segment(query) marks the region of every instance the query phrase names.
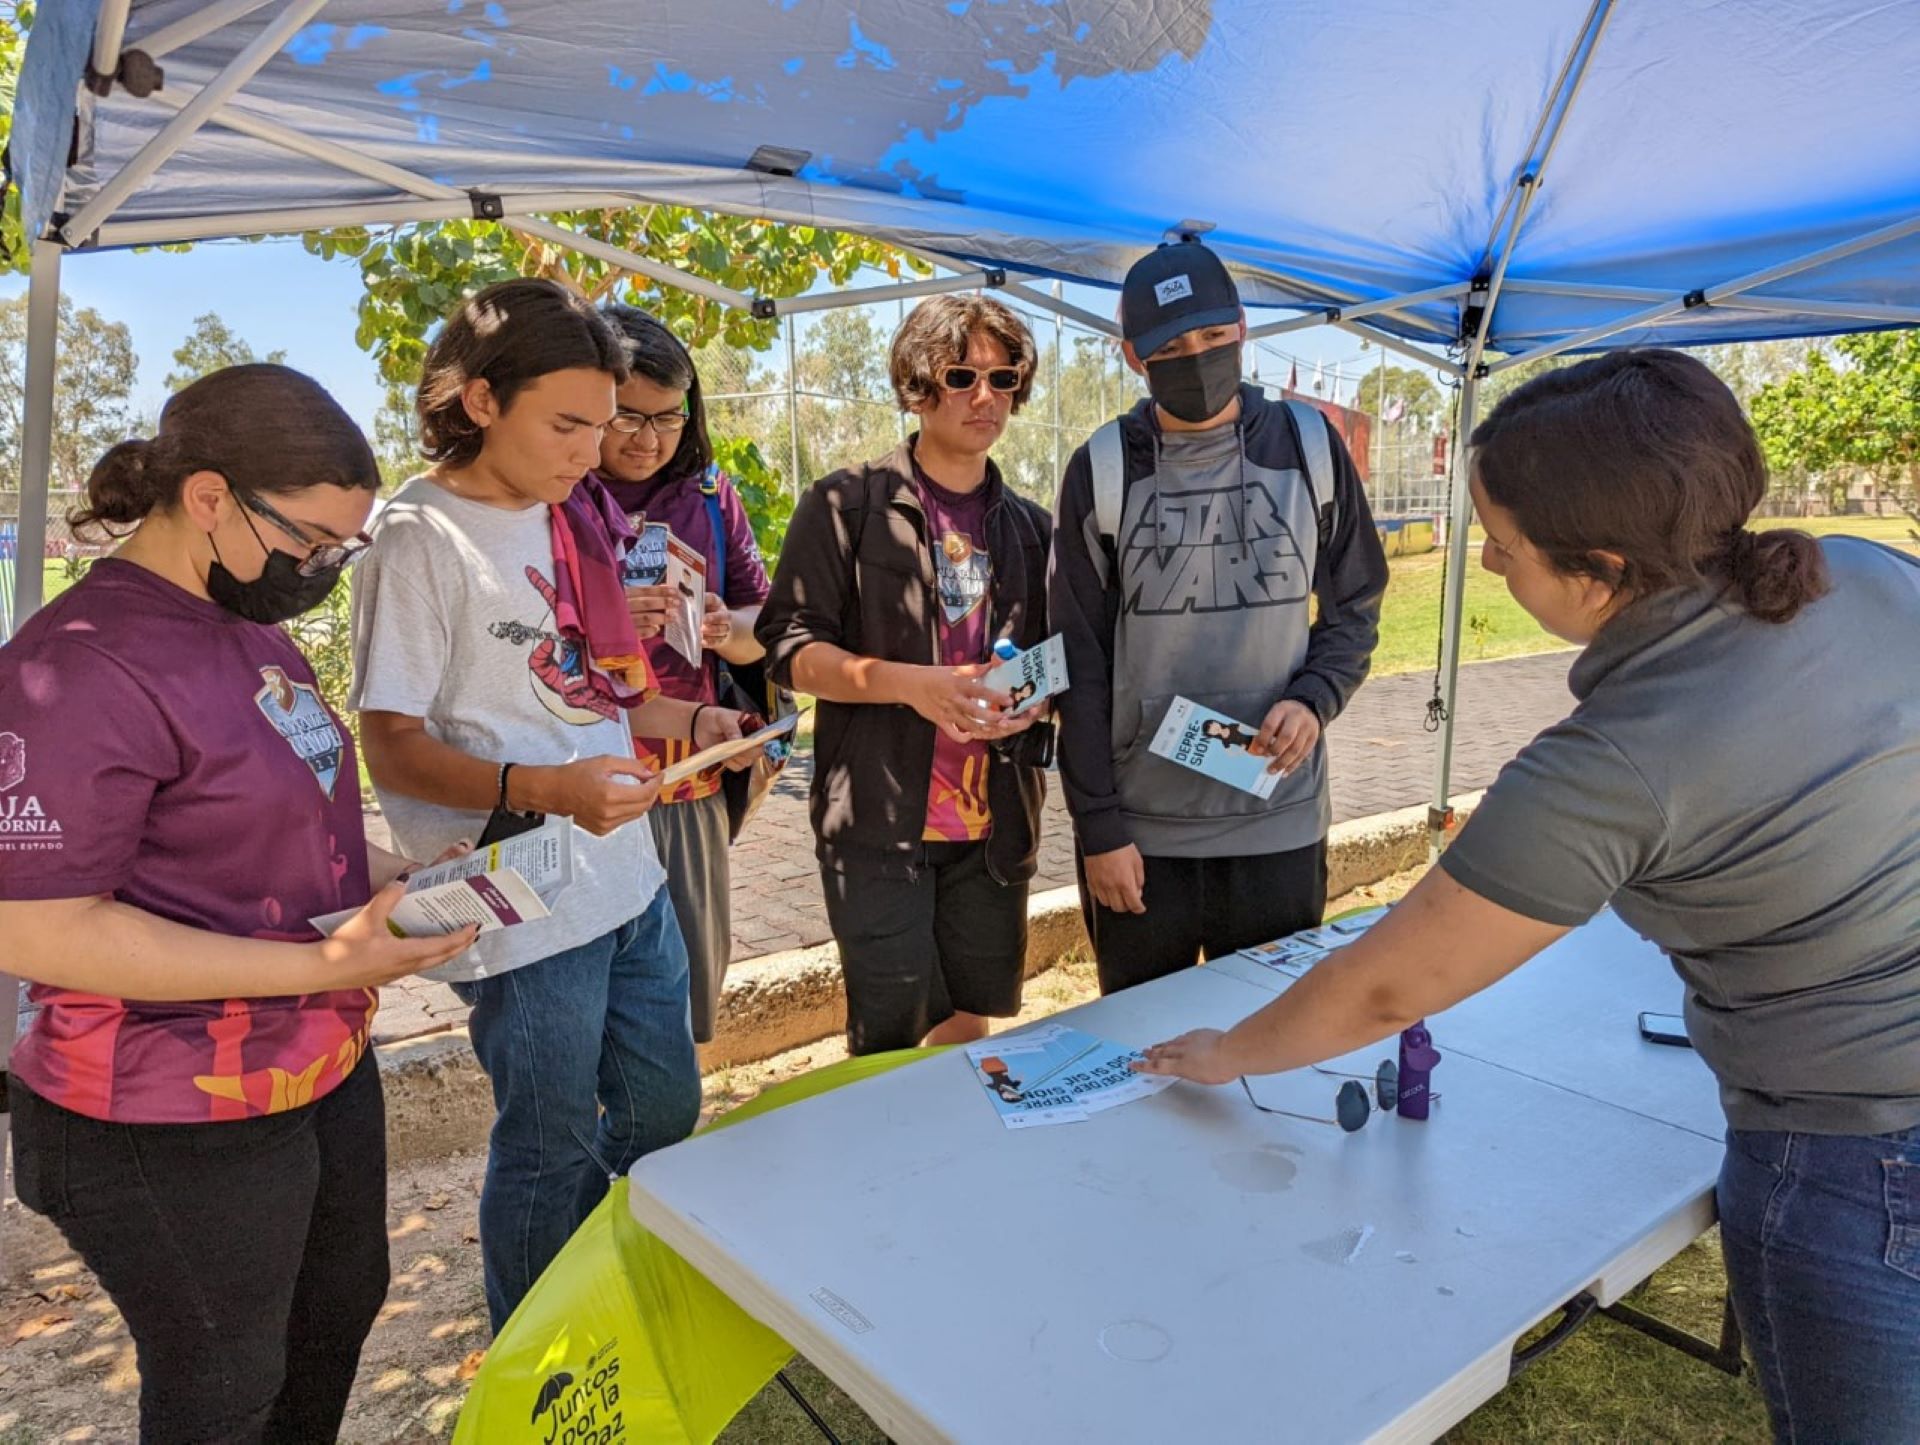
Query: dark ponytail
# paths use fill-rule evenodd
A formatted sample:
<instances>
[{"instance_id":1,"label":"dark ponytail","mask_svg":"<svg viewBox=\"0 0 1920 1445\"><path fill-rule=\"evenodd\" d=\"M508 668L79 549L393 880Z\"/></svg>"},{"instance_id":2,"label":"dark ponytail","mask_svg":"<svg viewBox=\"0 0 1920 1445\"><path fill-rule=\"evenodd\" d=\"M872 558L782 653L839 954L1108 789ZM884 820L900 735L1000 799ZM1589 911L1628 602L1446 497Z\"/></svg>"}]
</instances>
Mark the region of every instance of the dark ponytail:
<instances>
[{"instance_id":1,"label":"dark ponytail","mask_svg":"<svg viewBox=\"0 0 1920 1445\"><path fill-rule=\"evenodd\" d=\"M374 492L380 480L371 448L358 426L316 381L290 368L268 363L223 368L192 383L169 400L162 412L156 437L118 442L95 465L86 484L86 504L69 514L69 524L83 540L118 539L152 513L172 510L187 478L199 471L215 471L241 492L283 494L322 484Z\"/></svg>"},{"instance_id":2,"label":"dark ponytail","mask_svg":"<svg viewBox=\"0 0 1920 1445\"><path fill-rule=\"evenodd\" d=\"M1808 603L1826 594L1830 586L1824 555L1813 537L1798 529L1773 529L1757 533L1739 529L1724 544L1720 565L1739 604L1762 622L1781 623L1789 621Z\"/></svg>"},{"instance_id":3,"label":"dark ponytail","mask_svg":"<svg viewBox=\"0 0 1920 1445\"><path fill-rule=\"evenodd\" d=\"M1766 493L1768 477L1760 445L1731 391L1701 361L1672 349L1639 349L1614 352L1536 377L1502 400L1472 434L1475 474L1490 500L1513 514L1521 532L1558 572L1598 578L1636 598L1680 587L1719 584L1753 617L1776 624L1788 621L1831 587L1824 556L1812 536L1784 528L1751 534L1745 524Z\"/></svg>"}]
</instances>

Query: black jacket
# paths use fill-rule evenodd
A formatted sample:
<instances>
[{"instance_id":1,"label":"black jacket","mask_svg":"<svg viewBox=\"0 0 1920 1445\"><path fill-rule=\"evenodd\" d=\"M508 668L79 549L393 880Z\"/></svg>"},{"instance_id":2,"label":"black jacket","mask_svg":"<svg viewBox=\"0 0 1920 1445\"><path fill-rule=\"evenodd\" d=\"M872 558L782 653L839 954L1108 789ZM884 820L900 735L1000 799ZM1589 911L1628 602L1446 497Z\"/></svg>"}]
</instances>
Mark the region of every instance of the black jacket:
<instances>
[{"instance_id":1,"label":"black jacket","mask_svg":"<svg viewBox=\"0 0 1920 1445\"><path fill-rule=\"evenodd\" d=\"M770 673L791 687L794 657L811 642L830 643L858 655L917 665L938 661L936 574L926 517L915 486L909 443L879 460L833 473L813 485L797 505L755 634L767 650ZM844 704L821 700L817 705L810 811L820 859L831 867L851 858L910 869L918 859L937 729L905 705ZM1050 521L1047 511L1006 488L995 465L988 463L985 531L992 572L988 634L1028 648L1047 638L1046 574ZM1051 761L1052 724L1039 723L989 749L987 792L992 819L986 858L993 877L1012 884L1034 875L1045 766Z\"/></svg>"}]
</instances>

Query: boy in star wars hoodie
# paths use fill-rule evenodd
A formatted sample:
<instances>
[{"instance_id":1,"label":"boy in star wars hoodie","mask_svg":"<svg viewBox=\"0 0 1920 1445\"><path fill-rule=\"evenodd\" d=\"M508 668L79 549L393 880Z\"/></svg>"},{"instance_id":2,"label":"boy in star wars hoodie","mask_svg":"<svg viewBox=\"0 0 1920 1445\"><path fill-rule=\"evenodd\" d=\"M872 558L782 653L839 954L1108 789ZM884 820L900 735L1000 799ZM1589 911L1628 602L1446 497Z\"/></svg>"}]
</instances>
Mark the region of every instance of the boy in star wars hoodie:
<instances>
[{"instance_id":1,"label":"boy in star wars hoodie","mask_svg":"<svg viewBox=\"0 0 1920 1445\"><path fill-rule=\"evenodd\" d=\"M1246 324L1234 282L1213 252L1192 240L1162 246L1134 265L1123 286L1121 321L1127 365L1146 378L1151 398L1099 430L1069 461L1056 507L1048 612L1064 638L1072 687L1059 700L1059 763L1076 837L1083 908L1105 993L1319 923L1325 904L1329 801L1323 732L1368 673L1388 569L1358 476L1339 437L1310 405L1274 401L1239 379ZM1284 776L1265 800L1152 754L1149 745L1176 695L1239 719L1255 732L1249 748Z\"/></svg>"}]
</instances>

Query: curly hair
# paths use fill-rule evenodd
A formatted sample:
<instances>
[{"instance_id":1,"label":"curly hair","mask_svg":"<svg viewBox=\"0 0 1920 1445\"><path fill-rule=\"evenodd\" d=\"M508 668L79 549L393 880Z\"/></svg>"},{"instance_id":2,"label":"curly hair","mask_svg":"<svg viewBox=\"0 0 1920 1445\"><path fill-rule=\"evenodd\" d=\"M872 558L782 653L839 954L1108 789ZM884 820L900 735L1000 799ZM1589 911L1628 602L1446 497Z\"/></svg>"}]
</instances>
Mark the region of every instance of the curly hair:
<instances>
[{"instance_id":1,"label":"curly hair","mask_svg":"<svg viewBox=\"0 0 1920 1445\"><path fill-rule=\"evenodd\" d=\"M949 293L925 300L906 317L892 340L889 358L889 378L902 411L911 411L942 396L941 375L950 367L964 364L970 338L977 333L987 335L1004 346L1011 364L1023 368L1021 386L1012 396L1012 410L1017 413L1031 396L1038 348L1020 315L995 298L965 293Z\"/></svg>"}]
</instances>

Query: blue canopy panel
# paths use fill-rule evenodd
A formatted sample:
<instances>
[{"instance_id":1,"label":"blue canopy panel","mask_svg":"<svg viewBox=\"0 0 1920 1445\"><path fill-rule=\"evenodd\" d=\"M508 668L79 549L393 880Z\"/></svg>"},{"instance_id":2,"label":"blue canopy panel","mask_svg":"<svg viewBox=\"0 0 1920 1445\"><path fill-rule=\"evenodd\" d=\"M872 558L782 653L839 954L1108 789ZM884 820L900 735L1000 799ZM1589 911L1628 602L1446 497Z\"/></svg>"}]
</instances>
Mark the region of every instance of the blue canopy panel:
<instances>
[{"instance_id":1,"label":"blue canopy panel","mask_svg":"<svg viewBox=\"0 0 1920 1445\"><path fill-rule=\"evenodd\" d=\"M1538 157L1535 131L1590 17L1590 0L879 0L334 0L230 102L232 108L466 191L670 202L826 226L1020 271L1109 286L1172 226L1204 222L1255 306L1358 302L1464 282L1486 265L1512 184ZM1621 2L1607 20L1515 245L1489 345L1525 352L1920 214L1920 28L1911 5L1849 0ZM174 113L119 90L99 101L79 87L97 0L43 7L29 45L14 143L30 224L78 207ZM104 244L271 229L261 213L399 202L404 192L215 126L198 134L115 212ZM1866 329L1859 308L1920 308L1920 233L1758 288L1764 311L1730 300L1616 334L1598 344L1694 343ZM281 8L277 0L162 58L170 95L207 83ZM1444 345L1459 336L1461 301L1446 299L1371 318L1399 337ZM133 0L128 47L208 0ZM797 176L761 175L745 163L769 144L807 153ZM64 167L79 109L79 163Z\"/></svg>"}]
</instances>

